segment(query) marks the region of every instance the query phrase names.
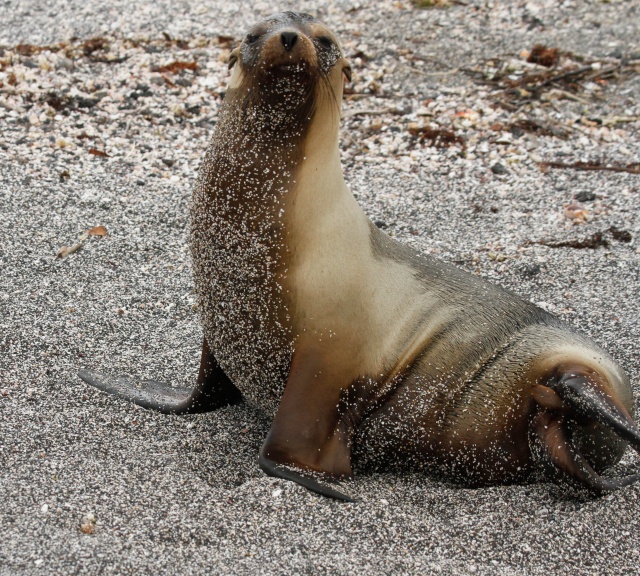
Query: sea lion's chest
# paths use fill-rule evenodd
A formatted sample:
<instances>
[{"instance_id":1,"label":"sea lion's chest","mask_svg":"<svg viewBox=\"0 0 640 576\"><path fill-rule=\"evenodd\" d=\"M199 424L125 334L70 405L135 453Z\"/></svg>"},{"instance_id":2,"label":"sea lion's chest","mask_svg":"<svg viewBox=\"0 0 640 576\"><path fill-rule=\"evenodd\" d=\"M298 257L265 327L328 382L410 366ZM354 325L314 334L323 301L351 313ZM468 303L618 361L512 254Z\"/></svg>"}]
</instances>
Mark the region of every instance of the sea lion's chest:
<instances>
[{"instance_id":1,"label":"sea lion's chest","mask_svg":"<svg viewBox=\"0 0 640 576\"><path fill-rule=\"evenodd\" d=\"M293 340L288 311L286 283L288 248L285 243L284 214L289 171L282 169L283 156L245 148L241 156L214 140L194 190L191 212L191 246L195 286L200 308L200 316L206 339L218 362L246 399L269 412L274 411L282 394L292 355Z\"/></svg>"}]
</instances>

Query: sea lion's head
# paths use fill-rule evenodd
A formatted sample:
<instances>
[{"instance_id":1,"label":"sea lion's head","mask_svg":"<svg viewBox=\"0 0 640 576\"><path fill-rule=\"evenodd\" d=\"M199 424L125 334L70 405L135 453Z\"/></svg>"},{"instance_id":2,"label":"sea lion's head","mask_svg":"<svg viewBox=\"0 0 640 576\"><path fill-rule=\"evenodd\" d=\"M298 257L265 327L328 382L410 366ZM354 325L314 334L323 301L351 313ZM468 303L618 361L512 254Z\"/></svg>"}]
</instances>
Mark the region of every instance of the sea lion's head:
<instances>
[{"instance_id":1,"label":"sea lion's head","mask_svg":"<svg viewBox=\"0 0 640 576\"><path fill-rule=\"evenodd\" d=\"M311 15L293 12L283 12L274 15L253 26L240 44L230 55L229 66L233 71L229 86L229 98L240 99L241 107L244 111L260 108L269 108L270 114L277 110L284 114L296 116L302 121L321 105L326 103L338 110L342 98L344 79L351 80L351 69L341 50L338 40L330 29Z\"/></svg>"}]
</instances>

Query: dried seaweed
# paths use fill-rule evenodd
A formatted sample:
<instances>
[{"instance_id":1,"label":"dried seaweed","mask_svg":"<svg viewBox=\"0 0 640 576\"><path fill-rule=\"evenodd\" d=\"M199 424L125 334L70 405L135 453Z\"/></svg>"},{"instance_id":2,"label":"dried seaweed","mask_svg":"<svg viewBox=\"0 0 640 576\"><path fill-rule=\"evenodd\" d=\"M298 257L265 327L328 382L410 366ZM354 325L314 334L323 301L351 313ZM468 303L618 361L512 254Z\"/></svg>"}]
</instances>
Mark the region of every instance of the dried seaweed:
<instances>
[{"instance_id":1,"label":"dried seaweed","mask_svg":"<svg viewBox=\"0 0 640 576\"><path fill-rule=\"evenodd\" d=\"M610 242L605 236L609 234L614 239L621 242L628 243L632 241L632 235L629 231L620 229L612 225L609 229L602 231L598 231L587 237L582 239L560 240L553 240L545 239L536 241L532 240L526 241L524 245L530 245L537 244L552 248L557 248L568 247L578 249L595 249L599 247L610 247Z\"/></svg>"},{"instance_id":2,"label":"dried seaweed","mask_svg":"<svg viewBox=\"0 0 640 576\"><path fill-rule=\"evenodd\" d=\"M538 64L547 67L554 67L558 62L560 54L559 50L556 48L549 48L544 45L539 44L534 46L526 62Z\"/></svg>"},{"instance_id":3,"label":"dried seaweed","mask_svg":"<svg viewBox=\"0 0 640 576\"><path fill-rule=\"evenodd\" d=\"M197 64L195 61L191 62L183 61L175 61L163 66L152 67L152 71L162 73L177 73L183 70L189 70L193 71L197 70Z\"/></svg>"},{"instance_id":4,"label":"dried seaweed","mask_svg":"<svg viewBox=\"0 0 640 576\"><path fill-rule=\"evenodd\" d=\"M572 163L568 163L553 161L545 161L538 163L542 168L573 169L583 171L601 171L624 172L632 174L640 174L640 163L633 163L625 165L609 164L602 163L601 161L595 161L589 162L579 161Z\"/></svg>"},{"instance_id":5,"label":"dried seaweed","mask_svg":"<svg viewBox=\"0 0 640 576\"><path fill-rule=\"evenodd\" d=\"M100 157L109 157L109 154L101 150L94 148L90 148L88 152L92 155Z\"/></svg>"},{"instance_id":6,"label":"dried seaweed","mask_svg":"<svg viewBox=\"0 0 640 576\"><path fill-rule=\"evenodd\" d=\"M411 135L418 139L418 141L422 144L428 141L430 146L434 146L438 148L447 148L455 144L461 146L463 150L466 149L466 142L462 137L449 130L443 129L434 129L427 127L410 127L408 130Z\"/></svg>"},{"instance_id":7,"label":"dried seaweed","mask_svg":"<svg viewBox=\"0 0 640 576\"><path fill-rule=\"evenodd\" d=\"M471 69L461 69L477 81L496 87L495 97L499 105L509 110L515 110L527 103L542 99L550 90L556 90L558 96L569 98L578 99L577 94L585 90L584 83L589 82L603 83L610 79L618 78L625 74L638 74L637 63L633 61L617 60L597 60L586 62L579 56L553 48L548 48L542 45L537 45L528 53L527 60L529 66L517 62L494 58L486 61L482 67ZM529 64L538 64L534 68Z\"/></svg>"}]
</instances>

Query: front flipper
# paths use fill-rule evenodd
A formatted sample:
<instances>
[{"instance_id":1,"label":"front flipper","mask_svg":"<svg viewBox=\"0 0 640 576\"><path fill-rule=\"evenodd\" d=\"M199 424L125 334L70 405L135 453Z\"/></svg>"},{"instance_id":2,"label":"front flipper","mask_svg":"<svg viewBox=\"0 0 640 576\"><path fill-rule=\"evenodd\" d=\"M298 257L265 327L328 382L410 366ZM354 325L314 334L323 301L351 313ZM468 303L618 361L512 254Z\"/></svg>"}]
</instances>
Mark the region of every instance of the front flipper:
<instances>
[{"instance_id":1,"label":"front flipper","mask_svg":"<svg viewBox=\"0 0 640 576\"><path fill-rule=\"evenodd\" d=\"M259 457L259 466L267 475L295 482L311 491L324 496L348 502L355 502L355 499L321 482L314 478L308 473L285 466L267 458L261 453Z\"/></svg>"},{"instance_id":2,"label":"front flipper","mask_svg":"<svg viewBox=\"0 0 640 576\"><path fill-rule=\"evenodd\" d=\"M101 390L133 402L143 407L170 414L183 414L208 412L229 404L233 404L242 401L242 395L222 370L210 350L204 338L199 375L194 389L180 388L174 388L168 385L153 381L142 382L143 387L139 387L126 377L111 377L98 372L83 370L78 372L79 377L89 384Z\"/></svg>"},{"instance_id":3,"label":"front flipper","mask_svg":"<svg viewBox=\"0 0 640 576\"><path fill-rule=\"evenodd\" d=\"M340 410L342 392L350 384L329 359L323 358L321 352L297 350L293 358L285 389L271 427L260 453L260 466L267 474L293 481L321 495L348 501L355 501L350 497L313 478L314 473L333 480L352 477L350 440L354 429L346 413Z\"/></svg>"}]
</instances>

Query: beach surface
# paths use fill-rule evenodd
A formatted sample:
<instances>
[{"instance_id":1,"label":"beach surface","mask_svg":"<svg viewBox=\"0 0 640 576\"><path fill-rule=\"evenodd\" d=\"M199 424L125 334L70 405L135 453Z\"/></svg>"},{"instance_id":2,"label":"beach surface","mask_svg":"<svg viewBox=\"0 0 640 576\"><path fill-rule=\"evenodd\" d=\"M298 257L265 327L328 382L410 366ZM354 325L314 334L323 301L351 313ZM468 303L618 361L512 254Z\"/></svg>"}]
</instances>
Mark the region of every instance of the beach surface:
<instances>
[{"instance_id":1,"label":"beach surface","mask_svg":"<svg viewBox=\"0 0 640 576\"><path fill-rule=\"evenodd\" d=\"M0 575L268 574L619 575L640 574L640 484L597 498L549 483L469 489L420 473L359 473L344 488L359 500L351 505L319 497L299 486L263 475L256 457L269 428L269 418L247 403L184 418L157 414L95 390L76 377L80 367L190 387L197 373L202 335L195 307L188 242L188 213L191 190L226 88L228 54L252 24L280 9L312 12L338 33L355 72L343 105L341 151L346 179L368 216L390 235L423 251L504 286L577 326L610 352L630 375L637 398L640 393L640 9L639 1L450 2L451 6L419 10L407 1L263 2L182 1L8 0L0 4ZM640 471L640 459L630 449L609 475ZM536 45L547 65L529 61Z\"/></svg>"}]
</instances>

